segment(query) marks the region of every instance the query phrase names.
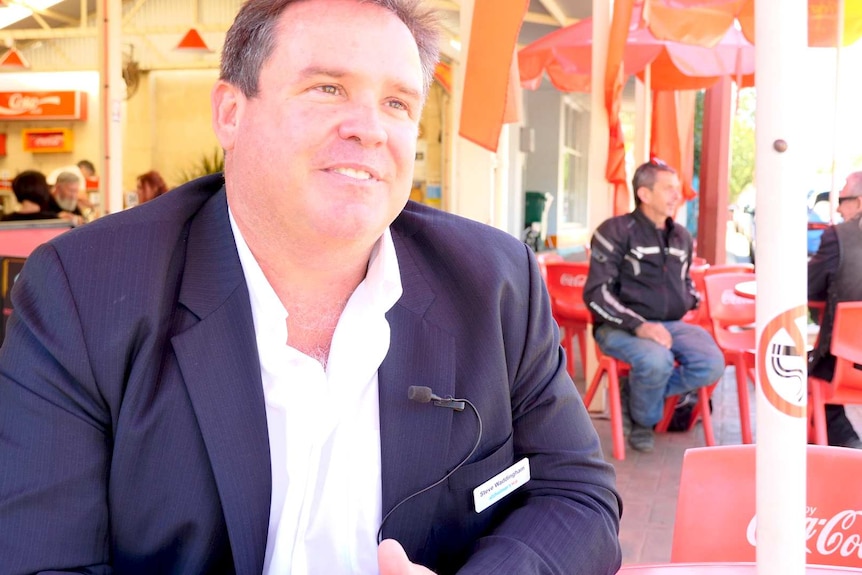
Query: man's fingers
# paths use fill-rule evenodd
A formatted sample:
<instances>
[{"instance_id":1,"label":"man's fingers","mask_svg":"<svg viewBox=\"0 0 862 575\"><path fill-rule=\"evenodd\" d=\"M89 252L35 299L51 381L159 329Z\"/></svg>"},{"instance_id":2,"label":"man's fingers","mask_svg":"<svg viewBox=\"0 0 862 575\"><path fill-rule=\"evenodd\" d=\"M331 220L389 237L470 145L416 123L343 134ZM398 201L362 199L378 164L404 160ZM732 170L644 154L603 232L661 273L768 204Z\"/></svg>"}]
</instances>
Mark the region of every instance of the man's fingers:
<instances>
[{"instance_id":1,"label":"man's fingers","mask_svg":"<svg viewBox=\"0 0 862 575\"><path fill-rule=\"evenodd\" d=\"M379 544L378 549L378 560L380 575L404 575L409 573L410 562L403 548L398 542L393 539L386 539Z\"/></svg>"},{"instance_id":2,"label":"man's fingers","mask_svg":"<svg viewBox=\"0 0 862 575\"><path fill-rule=\"evenodd\" d=\"M378 549L378 557L379 575L434 575L431 571L423 567L411 563L400 543L393 539L386 539L379 544Z\"/></svg>"}]
</instances>

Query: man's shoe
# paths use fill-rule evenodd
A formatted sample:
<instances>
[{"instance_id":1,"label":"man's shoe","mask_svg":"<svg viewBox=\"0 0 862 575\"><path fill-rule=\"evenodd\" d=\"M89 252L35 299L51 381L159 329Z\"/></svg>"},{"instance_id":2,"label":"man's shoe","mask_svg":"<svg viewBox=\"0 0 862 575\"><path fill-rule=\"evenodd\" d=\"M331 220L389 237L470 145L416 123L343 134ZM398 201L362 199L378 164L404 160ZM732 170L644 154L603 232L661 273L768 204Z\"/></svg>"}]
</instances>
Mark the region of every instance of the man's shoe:
<instances>
[{"instance_id":1,"label":"man's shoe","mask_svg":"<svg viewBox=\"0 0 862 575\"><path fill-rule=\"evenodd\" d=\"M631 433L633 424L630 416L629 401L629 396L628 377L622 377L619 380L620 396L622 427L624 437L628 437Z\"/></svg>"},{"instance_id":2,"label":"man's shoe","mask_svg":"<svg viewBox=\"0 0 862 575\"><path fill-rule=\"evenodd\" d=\"M840 443L838 446L841 447L856 449L862 449L862 441L857 436L856 438L850 439Z\"/></svg>"},{"instance_id":3,"label":"man's shoe","mask_svg":"<svg viewBox=\"0 0 862 575\"><path fill-rule=\"evenodd\" d=\"M628 440L631 447L638 451L648 453L653 451L654 447L654 430L650 427L642 426L636 423L634 423L630 434Z\"/></svg>"},{"instance_id":4,"label":"man's shoe","mask_svg":"<svg viewBox=\"0 0 862 575\"><path fill-rule=\"evenodd\" d=\"M678 399L676 404L675 409L679 409L687 406L691 406L697 404L699 400L698 390L693 390L688 392L681 394Z\"/></svg>"}]
</instances>

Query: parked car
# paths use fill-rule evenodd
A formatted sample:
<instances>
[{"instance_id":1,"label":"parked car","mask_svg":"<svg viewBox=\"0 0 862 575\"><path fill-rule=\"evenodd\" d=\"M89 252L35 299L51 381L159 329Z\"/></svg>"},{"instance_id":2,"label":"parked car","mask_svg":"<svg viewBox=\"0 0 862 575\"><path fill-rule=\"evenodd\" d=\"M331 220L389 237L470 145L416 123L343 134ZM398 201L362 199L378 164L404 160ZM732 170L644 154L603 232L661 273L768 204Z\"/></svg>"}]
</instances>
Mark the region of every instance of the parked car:
<instances>
[{"instance_id":1,"label":"parked car","mask_svg":"<svg viewBox=\"0 0 862 575\"><path fill-rule=\"evenodd\" d=\"M829 213L831 209L829 198L830 191L816 192L812 190L808 194L807 201L808 205L807 254L809 258L817 252L824 229L830 225ZM748 206L732 206L731 211L735 229L747 239L749 243L751 262L755 263L756 231L756 222L754 205Z\"/></svg>"}]
</instances>

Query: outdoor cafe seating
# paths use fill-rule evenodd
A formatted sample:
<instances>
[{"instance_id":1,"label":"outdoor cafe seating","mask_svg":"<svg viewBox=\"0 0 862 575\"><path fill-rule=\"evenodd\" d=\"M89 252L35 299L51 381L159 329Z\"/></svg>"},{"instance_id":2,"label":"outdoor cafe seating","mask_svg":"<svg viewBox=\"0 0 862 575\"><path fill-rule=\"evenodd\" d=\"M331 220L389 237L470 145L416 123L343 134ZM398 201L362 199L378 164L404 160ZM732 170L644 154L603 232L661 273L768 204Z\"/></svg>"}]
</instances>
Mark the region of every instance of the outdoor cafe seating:
<instances>
[{"instance_id":1,"label":"outdoor cafe seating","mask_svg":"<svg viewBox=\"0 0 862 575\"><path fill-rule=\"evenodd\" d=\"M589 270L589 262L569 262L561 259L554 261L545 261L547 287L552 304L552 313L562 331L562 346L566 353L567 361L567 369L572 378L575 379L573 339L577 338L579 347L581 368L586 370L587 348L587 331L591 321L590 313L583 301L583 290Z\"/></svg>"},{"instance_id":2,"label":"outdoor cafe seating","mask_svg":"<svg viewBox=\"0 0 862 575\"><path fill-rule=\"evenodd\" d=\"M603 376L607 376L608 385L607 392L611 422L613 453L614 459L625 460L625 442L623 430L620 391L620 377L627 375L630 368L625 362L602 354L597 344L595 348L599 361L599 365L587 389L584 399L585 405L589 406L593 400L602 380ZM687 429L691 429L696 423L698 418L702 419L705 442L707 446L714 446L715 442L711 419L710 398L718 382L698 389L698 402L690 417ZM655 430L659 432L667 431L680 396L675 395L666 398L662 420L656 426Z\"/></svg>"},{"instance_id":3,"label":"outdoor cafe seating","mask_svg":"<svg viewBox=\"0 0 862 575\"><path fill-rule=\"evenodd\" d=\"M578 339L581 364L585 370L587 355L587 334L592 318L583 301L583 290L589 270L589 262L567 262L558 254L551 253L538 258L548 289L554 317L562 331L561 344L565 351L567 359L567 368L571 376L575 378L573 362L573 337ZM629 367L626 363L604 355L595 345L598 366L586 390L583 402L589 407L597 393L603 378L607 377L607 392L613 441L613 457L624 461L626 448L623 432L619 385L619 378L627 374ZM710 414L709 399L718 382L699 390L697 406L692 412L687 429L691 429L699 419L703 421L705 443L709 446L715 444ZM666 398L662 421L656 426L656 431L663 432L668 430L679 396Z\"/></svg>"},{"instance_id":4,"label":"outdoor cafe seating","mask_svg":"<svg viewBox=\"0 0 862 575\"><path fill-rule=\"evenodd\" d=\"M748 379L754 380L754 366L756 342L756 331L750 327L755 323L755 303L753 299L743 298L734 293L734 289L737 284L752 279L751 271L705 274L706 299L712 326L712 332L717 344L724 354L726 363L735 367L741 431L743 443L752 443L752 429L750 417L750 404L748 390Z\"/></svg>"},{"instance_id":5,"label":"outdoor cafe seating","mask_svg":"<svg viewBox=\"0 0 862 575\"><path fill-rule=\"evenodd\" d=\"M26 259L37 246L70 229L71 224L68 220L40 220L16 222L0 222L0 310L0 345L4 339L6 322L12 312L12 304L9 295L19 272L23 266Z\"/></svg>"},{"instance_id":6,"label":"outdoor cafe seating","mask_svg":"<svg viewBox=\"0 0 862 575\"><path fill-rule=\"evenodd\" d=\"M753 562L756 558L755 445L729 445L710 448L691 448L684 453L671 552L671 563L718 562ZM806 502L807 562L811 564L862 568L862 521L856 519L862 508L862 491L851 487L862 472L862 451L831 446L807 445L807 497Z\"/></svg>"},{"instance_id":7,"label":"outdoor cafe seating","mask_svg":"<svg viewBox=\"0 0 862 575\"><path fill-rule=\"evenodd\" d=\"M831 383L809 375L809 409L813 430L814 441L822 446L827 444L825 413L825 404L862 404L862 342L859 337L859 325L862 325L862 302L845 302L837 304L830 347L831 352L836 358L834 374Z\"/></svg>"}]
</instances>

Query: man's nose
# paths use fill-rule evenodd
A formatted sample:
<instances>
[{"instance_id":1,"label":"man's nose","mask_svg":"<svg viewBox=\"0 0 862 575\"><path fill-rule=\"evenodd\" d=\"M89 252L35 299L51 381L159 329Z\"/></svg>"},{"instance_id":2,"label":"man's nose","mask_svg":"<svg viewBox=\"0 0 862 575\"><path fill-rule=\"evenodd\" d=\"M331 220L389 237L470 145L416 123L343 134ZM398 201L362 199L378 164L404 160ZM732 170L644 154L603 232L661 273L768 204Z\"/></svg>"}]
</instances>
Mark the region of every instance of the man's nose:
<instances>
[{"instance_id":1,"label":"man's nose","mask_svg":"<svg viewBox=\"0 0 862 575\"><path fill-rule=\"evenodd\" d=\"M382 112L377 104L358 102L353 102L348 105L339 128L339 133L342 138L356 140L364 146L371 147L382 145L386 143L388 136L385 126Z\"/></svg>"}]
</instances>

